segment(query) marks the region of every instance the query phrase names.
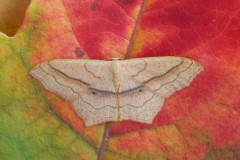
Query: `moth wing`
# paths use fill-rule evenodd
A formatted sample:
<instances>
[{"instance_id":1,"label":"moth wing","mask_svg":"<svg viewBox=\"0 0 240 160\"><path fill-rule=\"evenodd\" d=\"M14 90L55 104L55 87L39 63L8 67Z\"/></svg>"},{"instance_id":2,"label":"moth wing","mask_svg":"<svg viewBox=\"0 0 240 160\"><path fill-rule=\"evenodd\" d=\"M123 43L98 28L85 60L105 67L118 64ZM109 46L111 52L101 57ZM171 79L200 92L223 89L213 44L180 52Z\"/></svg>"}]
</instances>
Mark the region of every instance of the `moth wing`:
<instances>
[{"instance_id":1,"label":"moth wing","mask_svg":"<svg viewBox=\"0 0 240 160\"><path fill-rule=\"evenodd\" d=\"M156 58L146 58L136 59L121 61L121 65L123 77L121 82L120 89L119 101L121 109L121 117L124 119L129 119L145 123L151 123L153 119L157 114L160 110L163 104L164 99L168 97L175 92L189 85L196 75L202 71L203 67L195 61L190 59L178 57L158 57Z\"/></svg>"},{"instance_id":2,"label":"moth wing","mask_svg":"<svg viewBox=\"0 0 240 160\"><path fill-rule=\"evenodd\" d=\"M52 60L52 61L43 63L36 66L30 71L30 74L41 82L47 90L49 90L59 95L73 104L73 108L80 117L84 119L86 125L88 126L112 120L116 120L117 115L115 90L112 81L110 63L106 61L90 60Z\"/></svg>"}]
</instances>

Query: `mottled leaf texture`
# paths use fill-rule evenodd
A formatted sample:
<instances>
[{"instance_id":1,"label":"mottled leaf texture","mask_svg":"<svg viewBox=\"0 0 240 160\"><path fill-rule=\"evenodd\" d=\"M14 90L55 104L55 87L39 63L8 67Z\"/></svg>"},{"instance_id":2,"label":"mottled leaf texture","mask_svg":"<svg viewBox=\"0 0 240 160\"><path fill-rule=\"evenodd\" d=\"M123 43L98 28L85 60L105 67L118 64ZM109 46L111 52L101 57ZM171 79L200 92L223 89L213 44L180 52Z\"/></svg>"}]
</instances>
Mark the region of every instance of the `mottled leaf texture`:
<instances>
[{"instance_id":1,"label":"mottled leaf texture","mask_svg":"<svg viewBox=\"0 0 240 160\"><path fill-rule=\"evenodd\" d=\"M32 0L24 16L25 10L19 2L18 6L23 10L16 13L18 18L6 21L1 18L0 23L0 71L0 159L6 160L25 159L78 159L85 160L104 159L108 160L115 159L129 160L134 159L203 160L240 160L240 48L240 22L240 1L236 0L200 0L196 1L190 0L100 0ZM185 57L196 61L203 66L204 70L192 81L190 85L166 99L161 111L150 125L131 121L114 122L86 127L83 121L74 111L71 104L57 95L46 90L39 82L34 80L29 74L30 69L35 65L55 59L108 59L113 57L127 58L154 57L173 56ZM10 17L11 9L5 8L4 12L0 11L1 17ZM1 1L0 8L7 2ZM23 21L21 28L16 27ZM7 37L12 35L18 30L14 37ZM26 7L27 1L22 2ZM10 30L13 26L15 31ZM7 3L18 3L13 1Z\"/></svg>"}]
</instances>

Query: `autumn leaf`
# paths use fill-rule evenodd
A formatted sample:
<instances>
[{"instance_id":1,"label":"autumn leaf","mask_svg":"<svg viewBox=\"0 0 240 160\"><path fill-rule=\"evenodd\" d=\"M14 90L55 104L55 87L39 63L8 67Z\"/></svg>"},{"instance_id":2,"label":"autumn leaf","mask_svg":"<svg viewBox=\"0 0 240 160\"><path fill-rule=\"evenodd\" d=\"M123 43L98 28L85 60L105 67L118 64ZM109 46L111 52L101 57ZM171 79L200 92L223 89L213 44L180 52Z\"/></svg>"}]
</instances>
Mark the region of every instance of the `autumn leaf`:
<instances>
[{"instance_id":1,"label":"autumn leaf","mask_svg":"<svg viewBox=\"0 0 240 160\"><path fill-rule=\"evenodd\" d=\"M17 18L11 21L7 18L0 20L0 72L0 159L130 159L164 159L173 160L190 159L226 159L235 160L240 159L240 58L239 44L240 34L239 12L240 2L236 0L211 1L171 0L104 0L100 1L92 0L87 1L83 0L32 0L26 12L23 7ZM107 59L111 57L129 58L154 56L181 56L194 59L204 66L204 71L192 82L190 86L176 93L166 100L162 109L154 120L152 124L148 125L130 121L114 122L87 127L73 110L69 102L46 90L28 74L30 70L35 64L58 58L65 59L91 58L96 59ZM6 17L7 12L1 12L0 17ZM21 28L13 27L23 21Z\"/></svg>"}]
</instances>

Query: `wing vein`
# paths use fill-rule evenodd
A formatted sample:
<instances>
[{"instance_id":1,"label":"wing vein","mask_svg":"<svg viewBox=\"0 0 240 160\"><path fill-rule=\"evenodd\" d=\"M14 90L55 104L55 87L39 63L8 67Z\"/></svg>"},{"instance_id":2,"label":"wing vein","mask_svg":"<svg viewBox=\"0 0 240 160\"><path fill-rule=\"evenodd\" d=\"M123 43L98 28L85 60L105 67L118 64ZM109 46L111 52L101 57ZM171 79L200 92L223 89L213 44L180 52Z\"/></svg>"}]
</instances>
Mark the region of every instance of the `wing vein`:
<instances>
[{"instance_id":1,"label":"wing vein","mask_svg":"<svg viewBox=\"0 0 240 160\"><path fill-rule=\"evenodd\" d=\"M193 62L191 62L191 64L186 68L180 72L178 74L174 80L167 83L165 83L162 85L157 89L154 91L157 91L163 87L164 86L171 83L176 81L180 75L182 73L186 71L192 66Z\"/></svg>"},{"instance_id":2,"label":"wing vein","mask_svg":"<svg viewBox=\"0 0 240 160\"><path fill-rule=\"evenodd\" d=\"M84 67L86 70L88 72L94 77L98 79L102 78L97 76L92 72L92 71L87 68L87 62L86 64L85 62Z\"/></svg>"},{"instance_id":3,"label":"wing vein","mask_svg":"<svg viewBox=\"0 0 240 160\"><path fill-rule=\"evenodd\" d=\"M109 107L115 109L115 107L110 105L106 105L100 108L96 108L88 102L84 100L83 100L81 96L79 96L81 100L85 103L89 105L96 110L100 110L104 108Z\"/></svg>"},{"instance_id":4,"label":"wing vein","mask_svg":"<svg viewBox=\"0 0 240 160\"><path fill-rule=\"evenodd\" d=\"M121 108L125 108L123 107L130 106L136 108L140 108L144 106L147 102L151 101L155 95L156 92L155 91L153 95L152 93L152 97L144 102L143 104L139 106L135 106L130 104L124 104L126 105L119 107Z\"/></svg>"},{"instance_id":5,"label":"wing vein","mask_svg":"<svg viewBox=\"0 0 240 160\"><path fill-rule=\"evenodd\" d=\"M71 77L66 74L58 69L53 67L53 65L52 67L50 63L49 66L49 67L54 70L60 72L60 73L68 78L70 78L70 79L78 81L88 86L90 86L90 84L80 79L77 79L73 77Z\"/></svg>"},{"instance_id":6,"label":"wing vein","mask_svg":"<svg viewBox=\"0 0 240 160\"><path fill-rule=\"evenodd\" d=\"M78 92L77 92L72 88L68 86L64 85L58 81L57 80L55 76L51 74L50 74L46 71L44 69L41 65L39 66L42 71L48 75L52 76L56 83L60 85L61 86L66 87L70 89L75 93L79 95Z\"/></svg>"},{"instance_id":7,"label":"wing vein","mask_svg":"<svg viewBox=\"0 0 240 160\"><path fill-rule=\"evenodd\" d=\"M147 63L145 61L145 64L143 68L144 69L142 69L135 74L136 75L130 76L132 77L136 77L137 76L147 68Z\"/></svg>"},{"instance_id":8,"label":"wing vein","mask_svg":"<svg viewBox=\"0 0 240 160\"><path fill-rule=\"evenodd\" d=\"M155 80L153 79L159 78L163 76L164 76L169 73L174 69L180 66L185 62L182 60L181 63L180 63L177 65L168 70L166 70L168 71L163 74L158 76L156 76L151 78L141 83L145 83L144 84L149 82L150 81Z\"/></svg>"}]
</instances>

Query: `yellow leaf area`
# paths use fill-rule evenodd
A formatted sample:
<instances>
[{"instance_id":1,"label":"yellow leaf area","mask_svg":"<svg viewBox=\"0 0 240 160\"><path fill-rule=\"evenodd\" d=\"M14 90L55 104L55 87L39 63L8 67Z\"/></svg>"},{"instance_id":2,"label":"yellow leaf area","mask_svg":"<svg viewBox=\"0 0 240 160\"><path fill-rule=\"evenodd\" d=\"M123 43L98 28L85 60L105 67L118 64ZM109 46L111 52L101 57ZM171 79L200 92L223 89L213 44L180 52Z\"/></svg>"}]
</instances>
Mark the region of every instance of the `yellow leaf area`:
<instances>
[{"instance_id":1,"label":"yellow leaf area","mask_svg":"<svg viewBox=\"0 0 240 160\"><path fill-rule=\"evenodd\" d=\"M103 125L90 128L86 128L73 112L66 110L71 105L50 93L43 94L45 90L38 85L29 74L30 69L34 64L54 58L76 58L76 49L79 45L74 36L64 11L64 9L59 1L52 1L44 5L58 9L58 13L49 15L47 8L41 8L42 5L40 1L32 1L24 20L24 24L15 36L11 38L3 34L0 34L0 89L0 159L72 159L96 159L97 151L101 141L103 130ZM66 121L72 123L72 126L63 122L64 117L58 117L51 106L61 105L63 107L57 112L66 112L70 115ZM82 58L88 58L84 54ZM36 55L33 58L32 54Z\"/></svg>"},{"instance_id":2,"label":"yellow leaf area","mask_svg":"<svg viewBox=\"0 0 240 160\"><path fill-rule=\"evenodd\" d=\"M79 135L72 131L70 127L62 122L50 109L48 104L44 97L37 88L36 84L31 79L28 74L29 68L28 64L25 60L26 47L21 49L12 45L12 44L16 42L14 39L6 40L6 37L1 36L1 40L0 77L0 85L1 87L0 96L0 159L50 159L69 158L74 159L84 155L83 159L91 159L95 157L95 148Z\"/></svg>"}]
</instances>

